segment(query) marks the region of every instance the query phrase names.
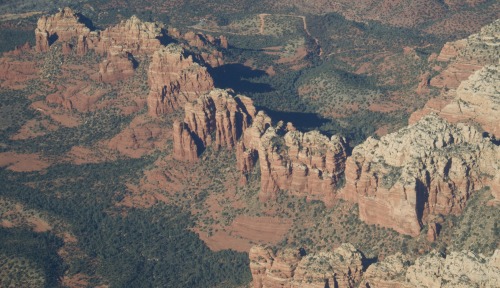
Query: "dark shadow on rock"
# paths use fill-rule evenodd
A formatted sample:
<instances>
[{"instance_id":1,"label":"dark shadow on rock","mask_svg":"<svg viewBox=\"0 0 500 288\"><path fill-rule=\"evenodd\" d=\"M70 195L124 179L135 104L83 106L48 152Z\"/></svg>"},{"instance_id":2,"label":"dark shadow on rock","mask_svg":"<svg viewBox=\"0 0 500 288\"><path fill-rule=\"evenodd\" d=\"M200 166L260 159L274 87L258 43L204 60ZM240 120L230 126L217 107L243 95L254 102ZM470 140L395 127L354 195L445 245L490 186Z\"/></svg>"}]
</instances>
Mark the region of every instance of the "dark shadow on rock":
<instances>
[{"instance_id":1,"label":"dark shadow on rock","mask_svg":"<svg viewBox=\"0 0 500 288\"><path fill-rule=\"evenodd\" d=\"M132 62L134 71L135 70L135 68L136 70L139 65L139 63L134 57L131 53L127 53L128 60Z\"/></svg>"},{"instance_id":2,"label":"dark shadow on rock","mask_svg":"<svg viewBox=\"0 0 500 288\"><path fill-rule=\"evenodd\" d=\"M163 46L167 46L169 44L173 43L177 43L179 42L170 36L168 34L165 30L162 29L161 34L162 35L155 38L158 39Z\"/></svg>"},{"instance_id":3,"label":"dark shadow on rock","mask_svg":"<svg viewBox=\"0 0 500 288\"><path fill-rule=\"evenodd\" d=\"M83 23L84 25L93 31L97 29L96 28L93 23L91 19L87 18L87 17L80 13L76 13L76 14L78 18L79 22Z\"/></svg>"},{"instance_id":4,"label":"dark shadow on rock","mask_svg":"<svg viewBox=\"0 0 500 288\"><path fill-rule=\"evenodd\" d=\"M255 82L251 82L249 79L261 77L266 75L266 71L253 69L250 67L240 64L228 64L209 69L214 81L215 86L219 88L230 88L239 93L264 93L273 91L273 88L268 84Z\"/></svg>"},{"instance_id":5,"label":"dark shadow on rock","mask_svg":"<svg viewBox=\"0 0 500 288\"><path fill-rule=\"evenodd\" d=\"M274 122L283 121L286 123L291 122L298 130L303 131L309 131L317 128L326 123L331 121L331 120L324 118L319 115L315 113L293 112L281 111L269 110L262 107L257 107L257 110L263 110L272 118Z\"/></svg>"},{"instance_id":6,"label":"dark shadow on rock","mask_svg":"<svg viewBox=\"0 0 500 288\"><path fill-rule=\"evenodd\" d=\"M50 35L48 40L49 46L50 46L58 40L58 36L57 33L53 33L55 34Z\"/></svg>"}]
</instances>

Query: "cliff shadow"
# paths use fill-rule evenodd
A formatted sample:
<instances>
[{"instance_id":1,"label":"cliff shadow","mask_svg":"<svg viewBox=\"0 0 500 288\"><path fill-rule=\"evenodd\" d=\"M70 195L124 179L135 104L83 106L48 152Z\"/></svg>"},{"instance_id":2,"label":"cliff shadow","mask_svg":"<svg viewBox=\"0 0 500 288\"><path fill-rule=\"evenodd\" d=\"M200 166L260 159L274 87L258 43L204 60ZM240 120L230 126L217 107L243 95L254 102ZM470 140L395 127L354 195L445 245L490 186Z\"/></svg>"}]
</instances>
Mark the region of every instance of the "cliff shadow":
<instances>
[{"instance_id":1,"label":"cliff shadow","mask_svg":"<svg viewBox=\"0 0 500 288\"><path fill-rule=\"evenodd\" d=\"M77 17L78 17L78 21L82 23L92 31L96 30L96 28L93 23L92 20L85 16L81 13L76 13Z\"/></svg>"},{"instance_id":2,"label":"cliff shadow","mask_svg":"<svg viewBox=\"0 0 500 288\"><path fill-rule=\"evenodd\" d=\"M331 120L324 118L319 115L315 113L299 112L293 112L281 111L265 109L265 107L257 107L257 110L263 110L275 121L282 121L286 123L289 122L293 123L294 127L301 131L307 131L316 129L318 130L323 124L331 122ZM330 134L326 136L331 136Z\"/></svg>"},{"instance_id":3,"label":"cliff shadow","mask_svg":"<svg viewBox=\"0 0 500 288\"><path fill-rule=\"evenodd\" d=\"M417 218L422 228L423 224L423 222L422 224L424 214L426 207L427 202L428 204L429 192L425 184L421 181L417 179L416 184L416 210ZM426 176L426 182L430 184L430 176L427 171Z\"/></svg>"},{"instance_id":4,"label":"cliff shadow","mask_svg":"<svg viewBox=\"0 0 500 288\"><path fill-rule=\"evenodd\" d=\"M214 68L208 69L213 78L215 86L219 88L230 88L239 93L264 93L274 91L271 85L265 83L253 82L249 80L262 77L267 75L265 71L251 68L242 64L230 63L232 64L227 64Z\"/></svg>"},{"instance_id":5,"label":"cliff shadow","mask_svg":"<svg viewBox=\"0 0 500 288\"><path fill-rule=\"evenodd\" d=\"M48 42L49 46L53 45L58 39L59 38L57 34L58 33L53 33L55 34L50 35L48 39Z\"/></svg>"}]
</instances>

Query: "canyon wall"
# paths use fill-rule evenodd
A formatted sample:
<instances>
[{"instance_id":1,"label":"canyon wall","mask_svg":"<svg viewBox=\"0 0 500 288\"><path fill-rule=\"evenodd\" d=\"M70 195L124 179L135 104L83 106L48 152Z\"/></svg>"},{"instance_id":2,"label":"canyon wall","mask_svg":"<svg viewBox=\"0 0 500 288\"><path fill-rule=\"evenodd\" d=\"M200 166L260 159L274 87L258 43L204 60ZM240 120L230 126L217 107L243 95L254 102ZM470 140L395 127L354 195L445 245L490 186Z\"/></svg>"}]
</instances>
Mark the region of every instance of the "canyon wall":
<instances>
[{"instance_id":1,"label":"canyon wall","mask_svg":"<svg viewBox=\"0 0 500 288\"><path fill-rule=\"evenodd\" d=\"M248 174L258 159L260 164L261 178L261 190L258 198L262 201L270 199L275 199L279 190L288 190L289 193L314 199L328 200L334 197L334 193L343 179L344 166L347 155L347 145L345 139L336 135L329 138L316 131L304 133L296 130L291 123L285 124L281 121L275 126L271 126L271 119L263 112L259 112L252 126L246 130L237 148L238 167L243 174Z\"/></svg>"},{"instance_id":2,"label":"canyon wall","mask_svg":"<svg viewBox=\"0 0 500 288\"><path fill-rule=\"evenodd\" d=\"M350 244L342 244L341 246L331 251L321 252L305 255L305 251L297 249L284 249L275 253L269 248L258 246L251 247L249 254L250 262L250 268L253 278L253 284L255 288L292 287L357 287L356 285L361 279L363 271L363 255Z\"/></svg>"},{"instance_id":3,"label":"canyon wall","mask_svg":"<svg viewBox=\"0 0 500 288\"><path fill-rule=\"evenodd\" d=\"M338 248L328 251L323 251L306 255L305 251L301 249L284 248L274 253L271 248L260 246L253 246L249 251L250 266L254 288L295 287L313 287L317 288L330 287L347 288L356 287L379 288L410 288L425 287L432 288L475 287L485 288L490 287L496 287L500 280L500 250L496 250L490 258L467 251L454 251L446 255L433 251L426 255L418 257L415 261L412 257L399 253L388 256L383 260L365 267L366 260L361 252L357 250L350 244L342 244Z\"/></svg>"},{"instance_id":4,"label":"canyon wall","mask_svg":"<svg viewBox=\"0 0 500 288\"><path fill-rule=\"evenodd\" d=\"M479 256L469 251L455 251L446 256L434 251L424 256L420 257L413 262L411 258L400 253L389 256L382 261L369 266L365 273L361 282L360 287L379 288L405 288L428 287L438 288L467 287L497 287L500 280L500 250L496 250L492 257Z\"/></svg>"},{"instance_id":5,"label":"canyon wall","mask_svg":"<svg viewBox=\"0 0 500 288\"><path fill-rule=\"evenodd\" d=\"M359 218L369 224L377 224L394 229L400 233L415 236L419 234L421 226L427 221L429 215L443 214L444 215L461 213L473 191L490 184L500 170L500 147L495 145L489 138L483 138L482 134L473 128L462 124L454 125L433 114L424 117L418 122L399 131L385 136L378 140L371 138L353 149L352 156L347 159L346 168L346 184L338 196L359 204Z\"/></svg>"},{"instance_id":6,"label":"canyon wall","mask_svg":"<svg viewBox=\"0 0 500 288\"><path fill-rule=\"evenodd\" d=\"M203 94L214 88L213 80L206 68L195 62L191 56L186 54L183 48L175 44L170 44L154 52L148 72L148 79L150 90L147 101L150 115L157 116L171 112L181 107L186 103L193 101Z\"/></svg>"},{"instance_id":7,"label":"canyon wall","mask_svg":"<svg viewBox=\"0 0 500 288\"><path fill-rule=\"evenodd\" d=\"M251 99L245 96L234 94L232 90L215 89L192 101L185 104L185 112L184 123L178 123L174 124L174 132L173 136L174 148L174 157L179 160L193 161L195 157L190 156L197 154L209 146L215 149L219 149L223 147L233 148L247 127L249 127L255 114L255 108ZM194 143L197 145L190 145L189 150L185 145L186 141L190 143ZM187 148L190 152L182 153L175 153Z\"/></svg>"}]
</instances>

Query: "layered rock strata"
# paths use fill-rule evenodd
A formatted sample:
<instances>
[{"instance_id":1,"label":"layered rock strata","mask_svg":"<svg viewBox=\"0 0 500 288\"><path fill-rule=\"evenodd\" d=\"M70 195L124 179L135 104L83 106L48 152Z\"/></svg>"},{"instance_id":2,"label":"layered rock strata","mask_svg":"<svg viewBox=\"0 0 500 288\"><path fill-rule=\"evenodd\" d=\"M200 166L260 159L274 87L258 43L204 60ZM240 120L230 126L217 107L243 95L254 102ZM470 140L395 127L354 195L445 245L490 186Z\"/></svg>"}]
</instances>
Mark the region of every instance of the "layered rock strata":
<instances>
[{"instance_id":1,"label":"layered rock strata","mask_svg":"<svg viewBox=\"0 0 500 288\"><path fill-rule=\"evenodd\" d=\"M478 123L484 130L497 137L500 137L500 64L488 65L476 72L465 81L461 83L456 92L456 98L439 111L439 115L451 122L463 122L472 121Z\"/></svg>"},{"instance_id":2,"label":"layered rock strata","mask_svg":"<svg viewBox=\"0 0 500 288\"><path fill-rule=\"evenodd\" d=\"M44 16L39 19L35 30L36 44L36 50L40 52L44 52L48 50L50 45L55 41L68 42L75 38L77 53L79 55L84 55L90 48L101 54L107 54L112 47L118 47L127 53L138 54L151 54L162 46L161 42L165 37L166 33L162 24L155 22L144 22L134 16L102 31L92 31L87 25L81 15L74 12L69 8L64 8L59 12L51 16Z\"/></svg>"},{"instance_id":3,"label":"layered rock strata","mask_svg":"<svg viewBox=\"0 0 500 288\"><path fill-rule=\"evenodd\" d=\"M271 124L271 119L263 112L259 112L256 117L252 126L246 130L237 147L238 168L243 174L247 174L253 167L258 159L260 164L261 178L261 190L259 197L261 201L275 198L279 190L288 190L290 193L314 199L326 200L334 196L334 192L342 181L345 162L347 155L347 145L344 138L337 136L327 137L316 131L304 133L295 130L290 123L286 125L281 121L274 128Z\"/></svg>"},{"instance_id":4,"label":"layered rock strata","mask_svg":"<svg viewBox=\"0 0 500 288\"><path fill-rule=\"evenodd\" d=\"M420 257L412 264L409 257L399 254L393 255L388 257L381 262L371 265L366 271L361 282L360 287L403 288L430 287L437 288L466 287L497 287L500 280L500 273L497 256L500 252L498 249L493 256L488 258L467 251L453 252L445 256L437 252L432 252L425 256Z\"/></svg>"},{"instance_id":5,"label":"layered rock strata","mask_svg":"<svg viewBox=\"0 0 500 288\"><path fill-rule=\"evenodd\" d=\"M203 94L214 88L213 80L206 68L195 62L191 56L186 55L185 51L179 45L171 44L154 52L148 72L148 79L150 90L147 101L150 115L157 116L171 112L181 107L186 103L193 101Z\"/></svg>"},{"instance_id":6,"label":"layered rock strata","mask_svg":"<svg viewBox=\"0 0 500 288\"><path fill-rule=\"evenodd\" d=\"M236 95L230 90L215 89L210 92L201 96L193 102L186 103L184 123L178 123L174 124L174 152L177 159L190 161L194 159L191 156L196 154L209 146L219 149L223 147L233 148L247 127L249 127L255 114L255 108L252 101L248 97L240 95ZM186 153L175 153L185 149ZM193 149L199 149L194 152ZM197 144L191 145L192 142Z\"/></svg>"},{"instance_id":7,"label":"layered rock strata","mask_svg":"<svg viewBox=\"0 0 500 288\"><path fill-rule=\"evenodd\" d=\"M453 42L446 43L437 59L437 60L443 64L449 63L444 70L430 81L431 85L439 88L456 89L462 81L466 80L470 75L485 65L492 64L497 64L498 60L498 46L500 43L500 19L499 19L481 29L479 33L474 34L465 39L460 40Z\"/></svg>"},{"instance_id":8,"label":"layered rock strata","mask_svg":"<svg viewBox=\"0 0 500 288\"><path fill-rule=\"evenodd\" d=\"M400 233L416 236L430 215L461 213L473 191L491 184L500 171L500 147L495 145L489 138L483 138L482 133L471 127L462 124L452 125L434 114L429 114L416 123L395 133L389 134L378 140L371 138L353 149L352 156L347 159L345 171L347 184L338 196L359 204L359 218L369 224L377 224L394 229Z\"/></svg>"},{"instance_id":9,"label":"layered rock strata","mask_svg":"<svg viewBox=\"0 0 500 288\"><path fill-rule=\"evenodd\" d=\"M361 279L363 271L363 255L350 244L344 244L332 251L315 253L303 256L304 252L298 249L287 249L274 253L271 249L260 246L256 246L252 247L249 253L250 263L250 268L253 278L253 284L255 288L290 287L357 287L356 285Z\"/></svg>"},{"instance_id":10,"label":"layered rock strata","mask_svg":"<svg viewBox=\"0 0 500 288\"><path fill-rule=\"evenodd\" d=\"M57 13L51 16L44 16L39 19L37 23L37 28L35 29L36 45L35 47L38 52L44 52L48 50L50 44L56 40L63 41L69 41L75 37L90 35L91 29L84 24L81 20L81 16L74 12L69 8L64 8Z\"/></svg>"},{"instance_id":11,"label":"layered rock strata","mask_svg":"<svg viewBox=\"0 0 500 288\"><path fill-rule=\"evenodd\" d=\"M163 25L157 22L144 22L135 16L131 16L133 17L121 22L115 26L106 29L100 32L97 36L93 35L94 39L90 38L89 40L95 47L96 51L103 54L107 52L110 47L117 46L121 46L124 51L134 54L151 54L156 51L162 46L161 41L164 37L165 33Z\"/></svg>"}]
</instances>

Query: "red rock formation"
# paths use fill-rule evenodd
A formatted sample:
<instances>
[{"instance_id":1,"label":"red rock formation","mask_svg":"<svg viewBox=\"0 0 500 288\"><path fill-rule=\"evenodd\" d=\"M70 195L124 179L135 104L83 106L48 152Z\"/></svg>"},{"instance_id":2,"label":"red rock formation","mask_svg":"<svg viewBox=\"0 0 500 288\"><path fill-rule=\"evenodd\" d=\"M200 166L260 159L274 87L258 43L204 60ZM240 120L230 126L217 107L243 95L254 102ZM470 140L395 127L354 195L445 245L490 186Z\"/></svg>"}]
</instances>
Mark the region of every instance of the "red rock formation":
<instances>
[{"instance_id":1,"label":"red rock formation","mask_svg":"<svg viewBox=\"0 0 500 288\"><path fill-rule=\"evenodd\" d=\"M329 200L334 197L334 193L342 180L345 160L347 156L346 151L347 144L343 138L334 135L330 139L316 131L304 133L295 130L291 124L286 126L281 122L275 127L271 127L271 120L264 112L259 112L252 126L246 130L237 150L238 167L245 175L253 166L257 155L260 162L261 178L261 190L259 197L261 201L275 198L278 190L289 190L290 193L314 199Z\"/></svg>"},{"instance_id":2,"label":"red rock formation","mask_svg":"<svg viewBox=\"0 0 500 288\"><path fill-rule=\"evenodd\" d=\"M157 116L171 112L179 108L186 103L194 100L204 93L211 90L214 87L212 79L206 68L194 62L191 56L186 56L182 48L176 45L172 44L161 48L153 54L152 61L149 68L148 75L150 90L148 97L148 106L150 115Z\"/></svg>"},{"instance_id":3,"label":"red rock formation","mask_svg":"<svg viewBox=\"0 0 500 288\"><path fill-rule=\"evenodd\" d=\"M252 247L249 253L250 263L250 268L253 279L254 288L293 287L356 287L356 285L361 279L363 268L362 262L364 258L361 253L350 244L343 244L332 252L321 252L303 256L300 250L296 249L285 249L274 254L271 249L258 246Z\"/></svg>"},{"instance_id":4,"label":"red rock formation","mask_svg":"<svg viewBox=\"0 0 500 288\"><path fill-rule=\"evenodd\" d=\"M121 47L110 47L107 54L107 58L99 64L99 77L100 81L107 82L113 82L126 79L134 74L134 64L131 59L132 56L129 53L122 50Z\"/></svg>"},{"instance_id":5,"label":"red rock formation","mask_svg":"<svg viewBox=\"0 0 500 288\"><path fill-rule=\"evenodd\" d=\"M191 131L186 123L182 123L175 121L173 125L173 157L178 160L182 161L195 162L198 158L198 149Z\"/></svg>"},{"instance_id":6,"label":"red rock formation","mask_svg":"<svg viewBox=\"0 0 500 288\"><path fill-rule=\"evenodd\" d=\"M376 224L393 229L401 233L415 236L419 234L422 223L431 215L444 214L458 214L463 210L472 192L488 184L492 177L499 173L500 161L500 147L496 146L488 139L484 139L478 131L470 127L460 124L456 126L448 123L432 113L415 124L377 140L370 138L362 144L354 148L352 156L347 159L346 168L346 186L338 195L345 199L359 204L360 219L370 224Z\"/></svg>"},{"instance_id":7,"label":"red rock formation","mask_svg":"<svg viewBox=\"0 0 500 288\"><path fill-rule=\"evenodd\" d=\"M495 136L500 137L500 80L500 64L486 66L472 75L468 80L462 82L456 92L456 98L439 112L439 115L451 122L462 122L473 121L479 124L486 131Z\"/></svg>"},{"instance_id":8,"label":"red rock formation","mask_svg":"<svg viewBox=\"0 0 500 288\"><path fill-rule=\"evenodd\" d=\"M77 42L77 55L83 56L84 55L88 52L89 46L88 48L87 37L83 35L79 35Z\"/></svg>"},{"instance_id":9,"label":"red rock formation","mask_svg":"<svg viewBox=\"0 0 500 288\"><path fill-rule=\"evenodd\" d=\"M436 87L454 89L458 87L460 83L468 78L472 74L483 66L490 64L497 64L498 55L497 52L499 43L497 35L500 28L500 19L483 27L480 32L469 36L468 38L445 44L437 59L439 62L448 62L447 67L437 76L432 79L430 84Z\"/></svg>"},{"instance_id":10,"label":"red rock formation","mask_svg":"<svg viewBox=\"0 0 500 288\"><path fill-rule=\"evenodd\" d=\"M201 96L196 100L185 105L185 128L199 143L202 148L212 145L216 150L224 147L233 148L244 131L250 124L255 113L255 107L250 99L241 95L235 95L230 90L214 89L209 93ZM181 142L181 133L174 133L174 149L176 144ZM182 155L176 159L183 160ZM216 135L214 140L212 135ZM176 125L182 125L177 123Z\"/></svg>"},{"instance_id":11,"label":"red rock formation","mask_svg":"<svg viewBox=\"0 0 500 288\"><path fill-rule=\"evenodd\" d=\"M65 42L72 39L70 38L89 35L90 31L90 28L80 21L80 17L69 8L65 8L50 17L44 16L39 19L37 23L37 28L35 29L36 45L36 50L40 52L47 51L51 41L56 40Z\"/></svg>"},{"instance_id":12,"label":"red rock formation","mask_svg":"<svg viewBox=\"0 0 500 288\"><path fill-rule=\"evenodd\" d=\"M162 45L160 40L164 35L162 24L155 22L144 22L135 16L132 16L131 18L121 22L115 26L107 28L99 34L97 41L90 39L88 40L95 45L96 52L103 54L108 51L109 47L116 46L121 46L124 51L134 54L151 54L159 49Z\"/></svg>"},{"instance_id":13,"label":"red rock formation","mask_svg":"<svg viewBox=\"0 0 500 288\"><path fill-rule=\"evenodd\" d=\"M39 30L38 27L35 31L35 37L36 43L35 50L38 52L45 52L49 50L49 34L48 32L44 30Z\"/></svg>"}]
</instances>

